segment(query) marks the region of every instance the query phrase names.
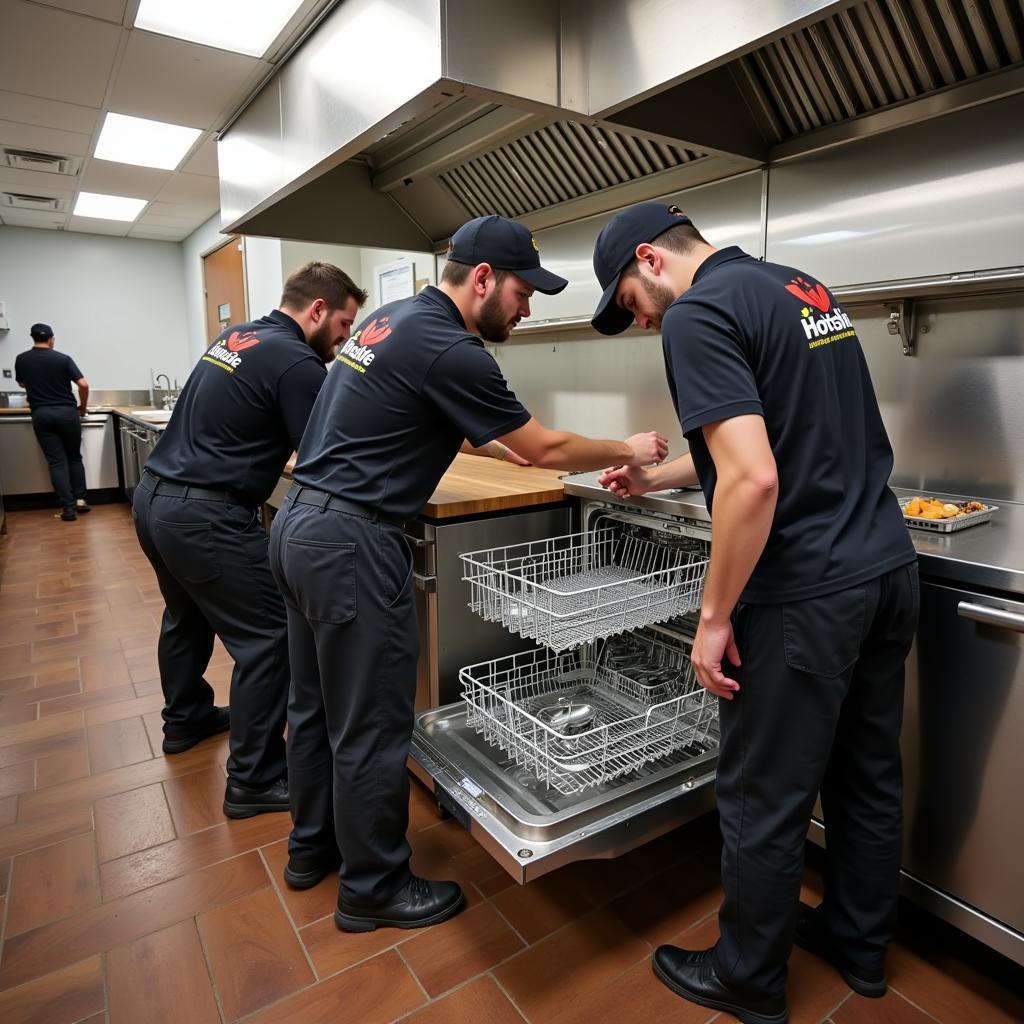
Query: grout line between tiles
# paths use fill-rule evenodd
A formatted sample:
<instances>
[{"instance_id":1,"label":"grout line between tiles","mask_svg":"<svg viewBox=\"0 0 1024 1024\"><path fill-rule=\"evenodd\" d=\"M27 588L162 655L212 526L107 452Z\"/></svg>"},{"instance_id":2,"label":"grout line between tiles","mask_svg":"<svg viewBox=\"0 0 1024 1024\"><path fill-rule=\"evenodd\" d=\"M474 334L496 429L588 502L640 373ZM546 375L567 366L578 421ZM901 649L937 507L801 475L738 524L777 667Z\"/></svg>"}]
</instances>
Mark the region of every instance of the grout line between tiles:
<instances>
[{"instance_id":1,"label":"grout line between tiles","mask_svg":"<svg viewBox=\"0 0 1024 1024\"><path fill-rule=\"evenodd\" d=\"M429 1005L433 1000L411 965L403 954L399 946L395 945L394 949L403 964L413 978L423 994Z\"/></svg>"},{"instance_id":2,"label":"grout line between tiles","mask_svg":"<svg viewBox=\"0 0 1024 1024\"><path fill-rule=\"evenodd\" d=\"M502 984L498 978L492 971L487 971L487 976L491 977L495 984L519 1015L529 1024L529 1020L526 1014L519 1006L513 997Z\"/></svg>"},{"instance_id":3,"label":"grout line between tiles","mask_svg":"<svg viewBox=\"0 0 1024 1024\"><path fill-rule=\"evenodd\" d=\"M915 1002L902 992L890 985L889 984L888 989L913 1006L930 1019L938 1024L943 1024L940 1019L919 1004Z\"/></svg>"},{"instance_id":4,"label":"grout line between tiles","mask_svg":"<svg viewBox=\"0 0 1024 1024\"><path fill-rule=\"evenodd\" d=\"M270 886L283 910L287 920L293 931L294 936L311 971L315 984L321 980L319 974L303 941L298 927L293 917L264 852L265 847L259 847L256 851L267 875L270 880Z\"/></svg>"},{"instance_id":5,"label":"grout line between tiles","mask_svg":"<svg viewBox=\"0 0 1024 1024\"><path fill-rule=\"evenodd\" d=\"M213 972L205 942L198 921L198 915L191 919L196 932L207 973L220 1019L224 1023L227 1019L222 1004L219 992Z\"/></svg>"}]
</instances>

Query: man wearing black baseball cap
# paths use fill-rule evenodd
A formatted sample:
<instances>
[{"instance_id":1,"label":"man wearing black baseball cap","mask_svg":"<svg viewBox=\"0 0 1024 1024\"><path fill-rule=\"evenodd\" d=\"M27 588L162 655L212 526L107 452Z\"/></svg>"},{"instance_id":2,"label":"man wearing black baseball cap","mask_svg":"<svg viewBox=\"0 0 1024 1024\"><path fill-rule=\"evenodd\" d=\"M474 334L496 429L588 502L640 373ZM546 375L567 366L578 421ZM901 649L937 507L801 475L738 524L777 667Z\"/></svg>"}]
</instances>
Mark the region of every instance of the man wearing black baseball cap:
<instances>
[{"instance_id":1,"label":"man wearing black baseball cap","mask_svg":"<svg viewBox=\"0 0 1024 1024\"><path fill-rule=\"evenodd\" d=\"M784 988L792 941L830 961L858 994L877 997L886 991L884 963L896 909L901 839L900 735L905 660L911 646L918 610L916 555L888 480L894 460L853 323L826 287L806 273L753 259L736 247L715 250L678 208L647 202L618 213L597 238L593 262L603 293L592 323L603 334L617 334L632 324L661 331L668 385L690 453L655 469L612 468L600 480L616 494L636 494L700 481L712 517L712 552L692 659L700 684L720 698L721 739L716 789L723 841L720 938L712 949L695 951L664 945L654 955L654 972L674 992L697 1003L733 1013L745 1024L782 1024L787 1018ZM819 789L829 832L824 902L813 910L798 903L805 839Z\"/></svg>"},{"instance_id":2,"label":"man wearing black baseball cap","mask_svg":"<svg viewBox=\"0 0 1024 1024\"><path fill-rule=\"evenodd\" d=\"M49 324L35 323L30 329L33 348L17 355L15 362L15 377L19 385L26 389L32 417L33 430L47 460L52 486L62 509L59 518L64 521L75 521L79 512L88 512L85 471L81 453L82 426L80 418L86 414L89 389L88 383L73 359L68 355L54 350L54 333ZM77 406L71 390L72 382L77 387L79 397Z\"/></svg>"},{"instance_id":3,"label":"man wearing black baseball cap","mask_svg":"<svg viewBox=\"0 0 1024 1024\"><path fill-rule=\"evenodd\" d=\"M459 449L479 448L497 439L535 466L592 470L613 462L640 466L663 459L667 442L653 431L620 441L598 441L541 426L517 400L482 341L502 342L529 311L533 290L558 293L568 282L542 268L536 244L526 227L494 215L469 222L454 234L440 285L374 310L343 348L313 408L293 472L295 483L273 523L270 561L287 607L292 686L288 716L288 765L293 821L285 879L291 887L310 888L341 864L336 925L348 931L369 931L381 926L420 927L444 921L460 909L464 899L457 883L428 881L413 875L409 868L407 756L413 727L418 645L410 553L401 527L420 512Z\"/></svg>"}]
</instances>

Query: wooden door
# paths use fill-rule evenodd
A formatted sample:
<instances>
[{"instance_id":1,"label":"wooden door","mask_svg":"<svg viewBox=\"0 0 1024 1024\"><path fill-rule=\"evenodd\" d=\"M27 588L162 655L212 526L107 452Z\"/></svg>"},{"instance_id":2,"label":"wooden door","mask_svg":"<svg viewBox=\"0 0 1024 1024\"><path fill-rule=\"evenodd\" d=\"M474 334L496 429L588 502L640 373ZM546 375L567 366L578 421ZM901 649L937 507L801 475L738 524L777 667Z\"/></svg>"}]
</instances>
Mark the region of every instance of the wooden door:
<instances>
[{"instance_id":1,"label":"wooden door","mask_svg":"<svg viewBox=\"0 0 1024 1024\"><path fill-rule=\"evenodd\" d=\"M242 244L240 237L232 237L229 241L213 252L203 257L204 286L207 338L209 343L229 324L248 321L245 298Z\"/></svg>"}]
</instances>

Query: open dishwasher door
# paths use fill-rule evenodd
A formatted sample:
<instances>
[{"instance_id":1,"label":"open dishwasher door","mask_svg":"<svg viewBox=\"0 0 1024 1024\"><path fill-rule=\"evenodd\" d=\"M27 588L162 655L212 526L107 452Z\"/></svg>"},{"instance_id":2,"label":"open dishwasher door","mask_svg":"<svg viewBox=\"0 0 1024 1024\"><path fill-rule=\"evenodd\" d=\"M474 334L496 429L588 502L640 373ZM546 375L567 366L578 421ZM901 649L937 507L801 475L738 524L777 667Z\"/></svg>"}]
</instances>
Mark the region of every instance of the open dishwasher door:
<instances>
[{"instance_id":1,"label":"open dishwasher door","mask_svg":"<svg viewBox=\"0 0 1024 1024\"><path fill-rule=\"evenodd\" d=\"M616 857L712 809L718 744L717 701L696 684L688 658L693 623L677 614L676 595L688 588L687 609L699 607L700 590L693 587L694 563L708 556L708 524L599 501L583 507L584 538L592 534L593 550L567 560L564 545L557 546L558 558L576 576L607 567L593 553L608 546L608 530L622 534L615 550L634 559L638 544L658 543L669 555L644 562L639 579L619 580L620 557L605 576L624 589L622 628L609 624L618 611L615 594L589 610L598 635L577 646L558 646L578 625L559 612L564 577L539 583L529 560L518 567L539 592L515 590L504 607L550 645L461 669L463 701L418 714L409 765L439 801L520 884L577 860ZM528 603L542 598L545 590L554 591L554 612L538 624ZM646 622L637 622L637 596L647 587L654 609ZM679 587L666 591L666 565L674 565ZM476 602L477 588L476 557L466 567ZM490 595L479 613L498 618ZM505 573L512 561L504 558L498 571Z\"/></svg>"}]
</instances>

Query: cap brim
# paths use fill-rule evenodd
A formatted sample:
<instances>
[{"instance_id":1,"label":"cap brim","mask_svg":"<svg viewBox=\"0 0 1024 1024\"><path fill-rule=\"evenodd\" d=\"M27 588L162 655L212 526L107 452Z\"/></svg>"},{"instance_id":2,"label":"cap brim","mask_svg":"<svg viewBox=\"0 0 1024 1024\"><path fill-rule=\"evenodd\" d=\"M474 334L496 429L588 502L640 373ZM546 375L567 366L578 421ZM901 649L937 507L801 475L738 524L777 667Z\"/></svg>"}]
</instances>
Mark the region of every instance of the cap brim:
<instances>
[{"instance_id":1,"label":"cap brim","mask_svg":"<svg viewBox=\"0 0 1024 1024\"><path fill-rule=\"evenodd\" d=\"M541 267L512 271L520 278L541 293L551 295L558 294L568 286L568 280L552 273Z\"/></svg>"},{"instance_id":2,"label":"cap brim","mask_svg":"<svg viewBox=\"0 0 1024 1024\"><path fill-rule=\"evenodd\" d=\"M593 327L600 333L610 336L619 334L626 330L633 322L634 318L633 314L621 308L614 300L619 282L619 274L604 291L591 322Z\"/></svg>"}]
</instances>

